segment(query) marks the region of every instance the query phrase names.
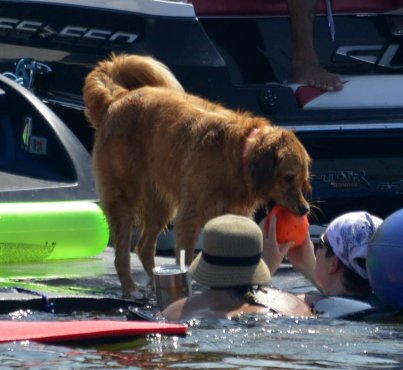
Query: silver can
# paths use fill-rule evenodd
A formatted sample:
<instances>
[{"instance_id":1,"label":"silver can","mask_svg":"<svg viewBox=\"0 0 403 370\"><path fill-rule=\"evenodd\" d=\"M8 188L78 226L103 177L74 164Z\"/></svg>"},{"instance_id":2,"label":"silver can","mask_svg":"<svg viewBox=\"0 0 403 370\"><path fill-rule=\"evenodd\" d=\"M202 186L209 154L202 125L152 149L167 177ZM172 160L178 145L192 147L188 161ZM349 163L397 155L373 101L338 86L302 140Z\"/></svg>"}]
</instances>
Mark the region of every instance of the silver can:
<instances>
[{"instance_id":1,"label":"silver can","mask_svg":"<svg viewBox=\"0 0 403 370\"><path fill-rule=\"evenodd\" d=\"M191 281L187 266L183 269L178 265L161 265L163 266L158 266L153 269L154 283L158 308L162 311L164 309L171 303L182 298L191 296L192 294Z\"/></svg>"}]
</instances>

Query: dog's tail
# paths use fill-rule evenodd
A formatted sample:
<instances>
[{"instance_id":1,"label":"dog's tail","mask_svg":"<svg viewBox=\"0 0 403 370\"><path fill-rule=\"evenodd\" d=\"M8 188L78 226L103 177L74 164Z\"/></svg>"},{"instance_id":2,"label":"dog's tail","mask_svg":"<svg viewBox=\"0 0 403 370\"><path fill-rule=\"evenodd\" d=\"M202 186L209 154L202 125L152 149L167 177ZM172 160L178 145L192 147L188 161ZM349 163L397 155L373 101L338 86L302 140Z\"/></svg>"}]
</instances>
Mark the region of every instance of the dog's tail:
<instances>
[{"instance_id":1,"label":"dog's tail","mask_svg":"<svg viewBox=\"0 0 403 370\"><path fill-rule=\"evenodd\" d=\"M174 76L167 66L150 57L134 55L112 55L111 59L101 62L90 72L86 78L83 90L83 96L84 100L86 117L94 128L98 128L103 122L109 107L112 103L128 93L130 91L145 86L165 87L179 91L184 91L184 89Z\"/></svg>"}]
</instances>

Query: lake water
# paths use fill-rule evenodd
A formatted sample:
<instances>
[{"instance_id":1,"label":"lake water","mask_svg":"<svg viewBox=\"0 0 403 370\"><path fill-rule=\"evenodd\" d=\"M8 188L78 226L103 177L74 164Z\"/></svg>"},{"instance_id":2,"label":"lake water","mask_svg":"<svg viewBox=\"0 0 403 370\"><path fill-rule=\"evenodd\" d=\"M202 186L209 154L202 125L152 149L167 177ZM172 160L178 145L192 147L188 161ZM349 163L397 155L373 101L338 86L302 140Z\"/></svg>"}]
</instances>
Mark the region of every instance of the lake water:
<instances>
[{"instance_id":1,"label":"lake water","mask_svg":"<svg viewBox=\"0 0 403 370\"><path fill-rule=\"evenodd\" d=\"M154 335L122 343L86 346L82 345L53 345L30 342L5 343L0 345L0 369L179 369L361 369L403 369L403 324L394 322L362 322L321 318L301 319L263 316L257 317L248 316L232 320L224 320L212 322L191 321L187 337L174 337ZM12 318L16 320L59 320L96 318L126 319L126 312L117 310L113 312L75 313L71 315L54 315L36 312L14 312ZM273 285L296 292L310 289L309 284L291 269L284 268L273 278ZM1 319L10 319L9 315L2 315Z\"/></svg>"}]
</instances>

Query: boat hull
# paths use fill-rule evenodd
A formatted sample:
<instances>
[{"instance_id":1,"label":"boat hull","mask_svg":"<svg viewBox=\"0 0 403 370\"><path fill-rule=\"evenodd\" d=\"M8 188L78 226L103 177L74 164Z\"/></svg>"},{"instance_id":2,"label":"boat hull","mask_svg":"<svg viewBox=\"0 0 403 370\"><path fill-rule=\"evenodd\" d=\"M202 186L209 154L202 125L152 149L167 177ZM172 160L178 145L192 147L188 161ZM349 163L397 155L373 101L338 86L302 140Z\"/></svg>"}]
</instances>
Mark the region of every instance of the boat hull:
<instances>
[{"instance_id":1,"label":"boat hull","mask_svg":"<svg viewBox=\"0 0 403 370\"><path fill-rule=\"evenodd\" d=\"M132 0L119 2L121 8L115 8L106 1L25 1L0 1L0 46L3 50L0 67L4 71L11 71L19 58L32 58L48 65L52 72L37 75L32 85L32 91L63 119L88 150L92 148L93 132L84 118L81 90L84 78L97 62L107 57L112 52L151 55L165 63L170 67L187 91L221 103L233 109L242 109L271 119L275 124L294 130L313 158L312 175L313 188L312 201L320 210L315 212L318 223L326 222L338 214L349 210L366 209L383 217L400 207L403 199L403 158L400 144L403 137L403 91L385 90L386 102L394 99L402 102L392 106L385 105L375 95L361 89L360 99L349 106L344 106L307 108L300 100L306 97L296 92L296 88L286 83L291 61L291 37L287 15L282 7L272 14L270 10L248 14L234 13L203 8L200 0L195 1L195 7L186 3ZM403 72L403 57L400 32L401 15L393 9L379 9L375 7L356 12L344 10L335 13L336 39L330 40L327 17L323 14L318 15L315 25L315 40L320 59L325 67L348 78L352 76L402 76ZM334 95L329 101L341 100ZM378 84L382 88L382 80Z\"/></svg>"}]
</instances>

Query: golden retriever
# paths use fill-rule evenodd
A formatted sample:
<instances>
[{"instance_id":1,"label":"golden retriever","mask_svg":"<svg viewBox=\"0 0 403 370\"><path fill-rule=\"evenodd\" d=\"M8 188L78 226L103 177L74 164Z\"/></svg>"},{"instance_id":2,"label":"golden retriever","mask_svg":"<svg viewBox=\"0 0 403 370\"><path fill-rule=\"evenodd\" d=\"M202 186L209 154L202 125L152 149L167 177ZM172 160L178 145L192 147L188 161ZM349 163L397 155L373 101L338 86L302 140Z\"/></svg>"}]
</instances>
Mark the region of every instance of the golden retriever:
<instances>
[{"instance_id":1,"label":"golden retriever","mask_svg":"<svg viewBox=\"0 0 403 370\"><path fill-rule=\"evenodd\" d=\"M309 212L309 205L304 196L310 191L310 158L305 149L293 132L274 126L267 119L242 112L232 110L185 92L180 84L166 66L150 57L131 55L113 55L110 59L100 62L86 77L83 93L87 118L96 130L93 152L93 167L101 202L109 222L115 249L115 265L122 287L123 297L130 297L138 289L131 276L130 263L131 233L134 225L139 231L139 240L136 251L147 273L152 276L157 237L169 222L173 220L176 242L176 258L182 248L186 250L186 263L190 263L194 256L194 249L200 230L209 219L221 214L229 213L251 216L258 205L264 205L271 201L280 204L301 215Z\"/></svg>"}]
</instances>

